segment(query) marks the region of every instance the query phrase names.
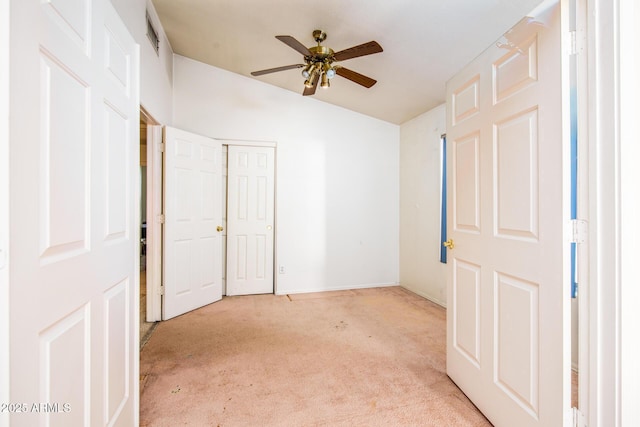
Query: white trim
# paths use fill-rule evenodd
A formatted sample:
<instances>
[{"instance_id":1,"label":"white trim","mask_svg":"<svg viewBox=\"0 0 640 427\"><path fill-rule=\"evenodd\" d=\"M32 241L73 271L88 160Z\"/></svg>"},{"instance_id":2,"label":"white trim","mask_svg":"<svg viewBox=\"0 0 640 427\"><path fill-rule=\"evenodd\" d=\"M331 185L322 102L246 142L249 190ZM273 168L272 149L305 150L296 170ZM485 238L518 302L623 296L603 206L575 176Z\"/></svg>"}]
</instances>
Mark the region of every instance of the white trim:
<instances>
[{"instance_id":1,"label":"white trim","mask_svg":"<svg viewBox=\"0 0 640 427\"><path fill-rule=\"evenodd\" d=\"M316 288L294 291L289 291L281 293L276 292L276 295L288 295L310 293L315 293L337 291L345 291L359 289L375 288L386 287L402 287L397 283L378 283L376 284L366 284L343 286L338 286L326 288ZM406 289L412 292L410 289Z\"/></svg>"},{"instance_id":2,"label":"white trim","mask_svg":"<svg viewBox=\"0 0 640 427\"><path fill-rule=\"evenodd\" d=\"M400 283L399 286L406 290L415 294L434 303L435 304L445 309L447 308L446 302L440 300L433 297L434 296L429 295L425 292L410 288Z\"/></svg>"},{"instance_id":3,"label":"white trim","mask_svg":"<svg viewBox=\"0 0 640 427\"><path fill-rule=\"evenodd\" d=\"M590 233L589 290L589 379L587 425L594 427L638 425L637 403L640 399L637 360L640 354L637 338L638 312L636 307L639 291L636 284L638 275L638 217L640 210L637 193L638 171L638 119L635 105L640 94L636 80L638 71L638 29L634 28L638 14L636 0L587 0L588 14L588 82L589 196Z\"/></svg>"},{"instance_id":4,"label":"white trim","mask_svg":"<svg viewBox=\"0 0 640 427\"><path fill-rule=\"evenodd\" d=\"M10 1L3 1L0 7L0 93L4 94L0 99L0 258L0 265L4 264L4 267L0 267L0 379L0 403L10 403L10 324L9 259L10 230L9 223L9 140L10 136L9 125L9 96L10 92L9 75L10 47L9 39L10 27ZM0 425L9 425L9 414L5 412L0 412Z\"/></svg>"},{"instance_id":5,"label":"white trim","mask_svg":"<svg viewBox=\"0 0 640 427\"><path fill-rule=\"evenodd\" d=\"M257 141L243 140L225 139L213 138L214 140L219 141L223 144L227 145L242 146L268 147L276 147L278 143L271 141Z\"/></svg>"},{"instance_id":6,"label":"white trim","mask_svg":"<svg viewBox=\"0 0 640 427\"><path fill-rule=\"evenodd\" d=\"M274 175L273 179L274 191L274 221L273 256L274 268L273 266L274 276L273 282L274 290L274 294L278 295L279 262L278 261L278 232L279 228L278 221L278 151L277 144L274 142Z\"/></svg>"},{"instance_id":7,"label":"white trim","mask_svg":"<svg viewBox=\"0 0 640 427\"><path fill-rule=\"evenodd\" d=\"M618 137L615 124L617 112L615 101L616 82L615 45L616 38L611 29L614 20L613 5L618 0L588 0L588 94L589 184L590 249L589 276L589 380L587 424L594 427L615 426L615 403L617 399L615 383L617 364L615 355L617 346L615 317L617 290L615 285L617 280L615 268L617 260L617 217L618 187L615 175L617 169Z\"/></svg>"},{"instance_id":8,"label":"white trim","mask_svg":"<svg viewBox=\"0 0 640 427\"><path fill-rule=\"evenodd\" d=\"M589 284L589 250L591 243L589 239L589 191L590 187L589 172L589 142L588 133L589 127L588 106L588 91L589 87L588 74L588 57L586 49L587 20L588 0L577 0L575 4L576 26L576 49L578 53L576 57L577 122L578 143L577 200L578 218L587 221L587 240L578 246L577 253L578 301L578 365L573 367L578 376L578 408L582 414L589 414L589 347L590 343L589 300L590 293Z\"/></svg>"},{"instance_id":9,"label":"white trim","mask_svg":"<svg viewBox=\"0 0 640 427\"><path fill-rule=\"evenodd\" d=\"M162 297L161 293L162 281L162 264L163 260L162 241L162 233L163 225L159 222L159 218L163 213L163 154L160 149L163 139L163 127L155 124L155 120L147 123L147 212L146 247L147 255L146 259L147 265L146 271L147 301L146 320L149 322L162 320ZM149 115L145 117L152 120Z\"/></svg>"},{"instance_id":10,"label":"white trim","mask_svg":"<svg viewBox=\"0 0 640 427\"><path fill-rule=\"evenodd\" d=\"M571 63L572 59L571 48L572 44L570 38L566 37L571 32L571 12L572 0L560 0L561 69L562 139L562 213L564 221L563 228L564 234L576 224L571 221L565 221L571 218L571 135ZM563 375L562 382L562 406L566 415L571 406L571 396L572 388L571 373L572 351L572 328L571 269L570 244L565 241L563 252L562 299L561 309L563 314L562 327L562 344L563 364L562 371Z\"/></svg>"},{"instance_id":11,"label":"white trim","mask_svg":"<svg viewBox=\"0 0 640 427\"><path fill-rule=\"evenodd\" d=\"M619 424L625 426L640 425L640 414L637 405L640 400L640 368L638 362L640 358L640 342L637 329L640 324L640 313L636 306L640 300L640 289L636 283L640 275L638 238L640 234L640 199L637 187L640 177L637 164L640 157L640 129L637 105L640 95L640 84L637 79L640 74L640 30L637 26L640 21L640 7L637 0L621 0L619 4L620 46L620 169L621 223L618 229L621 244L620 253L620 305L618 314L620 355L620 400L616 408Z\"/></svg>"}]
</instances>

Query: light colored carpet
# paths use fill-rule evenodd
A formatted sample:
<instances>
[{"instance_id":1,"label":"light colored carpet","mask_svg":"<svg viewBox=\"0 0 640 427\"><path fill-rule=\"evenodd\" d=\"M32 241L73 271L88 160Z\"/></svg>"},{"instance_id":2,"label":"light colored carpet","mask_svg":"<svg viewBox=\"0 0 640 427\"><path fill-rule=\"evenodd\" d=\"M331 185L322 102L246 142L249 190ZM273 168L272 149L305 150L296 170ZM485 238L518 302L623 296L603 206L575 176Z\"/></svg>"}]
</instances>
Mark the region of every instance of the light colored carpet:
<instances>
[{"instance_id":1,"label":"light colored carpet","mask_svg":"<svg viewBox=\"0 0 640 427\"><path fill-rule=\"evenodd\" d=\"M264 295L231 297L176 318L159 324L141 353L141 426L487 426L491 425L445 374L446 324L444 309L400 287L389 287L338 292L284 296Z\"/></svg>"}]
</instances>

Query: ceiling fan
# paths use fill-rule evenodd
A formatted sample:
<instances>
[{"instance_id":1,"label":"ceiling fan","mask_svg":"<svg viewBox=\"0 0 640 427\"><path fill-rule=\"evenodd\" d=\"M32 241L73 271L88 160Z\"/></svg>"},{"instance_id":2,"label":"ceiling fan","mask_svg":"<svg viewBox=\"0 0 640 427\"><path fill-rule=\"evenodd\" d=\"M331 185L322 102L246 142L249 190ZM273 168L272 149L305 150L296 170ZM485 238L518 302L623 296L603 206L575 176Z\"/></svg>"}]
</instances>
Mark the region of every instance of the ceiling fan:
<instances>
[{"instance_id":1,"label":"ceiling fan","mask_svg":"<svg viewBox=\"0 0 640 427\"><path fill-rule=\"evenodd\" d=\"M382 48L376 41L372 41L336 52L320 44L327 38L327 34L321 30L315 30L312 34L318 45L308 48L291 36L281 35L275 37L304 56L304 64L295 64L251 72L251 75L256 76L297 68L303 68L302 75L305 78L303 96L314 95L319 81L322 88L329 88L329 82L336 74L363 86L369 88L375 84L376 80L336 64L334 62L372 54L382 52Z\"/></svg>"}]
</instances>

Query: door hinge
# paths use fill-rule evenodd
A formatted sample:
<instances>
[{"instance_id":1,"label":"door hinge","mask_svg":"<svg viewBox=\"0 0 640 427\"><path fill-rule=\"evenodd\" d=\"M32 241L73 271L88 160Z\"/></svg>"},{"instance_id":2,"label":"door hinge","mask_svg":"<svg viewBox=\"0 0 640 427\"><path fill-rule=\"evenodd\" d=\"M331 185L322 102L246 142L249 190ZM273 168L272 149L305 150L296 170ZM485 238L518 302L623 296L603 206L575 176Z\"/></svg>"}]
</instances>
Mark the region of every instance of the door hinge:
<instances>
[{"instance_id":1,"label":"door hinge","mask_svg":"<svg viewBox=\"0 0 640 427\"><path fill-rule=\"evenodd\" d=\"M564 46L565 52L569 55L578 55L583 53L585 44L586 44L585 32L580 30L573 30L565 33L565 41Z\"/></svg>"},{"instance_id":2,"label":"door hinge","mask_svg":"<svg viewBox=\"0 0 640 427\"><path fill-rule=\"evenodd\" d=\"M161 214L157 216L157 222L160 224L164 224L165 222L165 218L164 214Z\"/></svg>"},{"instance_id":3,"label":"door hinge","mask_svg":"<svg viewBox=\"0 0 640 427\"><path fill-rule=\"evenodd\" d=\"M164 295L165 293L165 287L164 285L160 285L158 294L160 295Z\"/></svg>"},{"instance_id":4,"label":"door hinge","mask_svg":"<svg viewBox=\"0 0 640 427\"><path fill-rule=\"evenodd\" d=\"M573 413L573 426L576 427L587 427L586 421L583 413L577 408L573 407L572 409Z\"/></svg>"},{"instance_id":5,"label":"door hinge","mask_svg":"<svg viewBox=\"0 0 640 427\"><path fill-rule=\"evenodd\" d=\"M569 232L570 233L569 238L569 243L583 243L587 240L588 232L588 223L584 220L575 219L570 221Z\"/></svg>"},{"instance_id":6,"label":"door hinge","mask_svg":"<svg viewBox=\"0 0 640 427\"><path fill-rule=\"evenodd\" d=\"M566 38L565 42L565 46L566 52L569 55L575 55L578 53L577 50L577 46L576 31L570 31L564 34Z\"/></svg>"},{"instance_id":7,"label":"door hinge","mask_svg":"<svg viewBox=\"0 0 640 427\"><path fill-rule=\"evenodd\" d=\"M165 148L165 146L164 142L162 142L157 144L158 150L160 152L164 152Z\"/></svg>"}]
</instances>

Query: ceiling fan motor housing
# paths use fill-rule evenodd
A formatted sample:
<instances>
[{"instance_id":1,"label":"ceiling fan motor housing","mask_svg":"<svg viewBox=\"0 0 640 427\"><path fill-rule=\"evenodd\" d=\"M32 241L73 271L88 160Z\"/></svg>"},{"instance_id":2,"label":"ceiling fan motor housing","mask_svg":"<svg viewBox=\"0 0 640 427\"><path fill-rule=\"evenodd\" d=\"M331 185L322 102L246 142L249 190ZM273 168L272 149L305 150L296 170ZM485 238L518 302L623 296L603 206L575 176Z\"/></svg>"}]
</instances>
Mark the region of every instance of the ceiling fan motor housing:
<instances>
[{"instance_id":1,"label":"ceiling fan motor housing","mask_svg":"<svg viewBox=\"0 0 640 427\"><path fill-rule=\"evenodd\" d=\"M312 55L306 56L305 59L307 63L327 62L329 63L333 62L334 51L330 48L322 46L315 46L308 48Z\"/></svg>"}]
</instances>

